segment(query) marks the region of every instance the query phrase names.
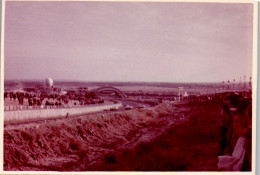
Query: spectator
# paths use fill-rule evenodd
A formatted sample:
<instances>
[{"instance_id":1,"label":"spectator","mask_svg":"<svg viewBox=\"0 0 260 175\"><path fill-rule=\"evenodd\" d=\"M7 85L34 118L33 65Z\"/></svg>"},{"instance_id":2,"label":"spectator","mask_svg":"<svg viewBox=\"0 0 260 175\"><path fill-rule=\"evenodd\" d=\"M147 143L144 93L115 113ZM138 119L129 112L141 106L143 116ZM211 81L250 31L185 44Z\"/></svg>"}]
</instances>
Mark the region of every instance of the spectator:
<instances>
[{"instance_id":1,"label":"spectator","mask_svg":"<svg viewBox=\"0 0 260 175\"><path fill-rule=\"evenodd\" d=\"M252 137L252 106L250 103L245 109L243 104L242 104L233 118L232 129L232 134L231 134L229 146L232 148L233 147L231 155L226 154L228 155L218 156L219 160L218 165L219 170L232 171L250 171L251 169L251 163L252 153L251 149Z\"/></svg>"}]
</instances>

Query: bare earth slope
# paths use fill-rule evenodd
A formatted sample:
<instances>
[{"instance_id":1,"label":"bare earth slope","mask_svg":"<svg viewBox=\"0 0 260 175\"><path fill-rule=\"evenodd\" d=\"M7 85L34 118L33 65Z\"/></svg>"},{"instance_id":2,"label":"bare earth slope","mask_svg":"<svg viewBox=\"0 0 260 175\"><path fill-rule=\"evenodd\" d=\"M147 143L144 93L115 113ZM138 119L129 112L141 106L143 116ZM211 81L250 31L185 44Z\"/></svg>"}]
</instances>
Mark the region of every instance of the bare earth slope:
<instances>
[{"instance_id":1,"label":"bare earth slope","mask_svg":"<svg viewBox=\"0 0 260 175\"><path fill-rule=\"evenodd\" d=\"M217 144L219 137L218 121L220 120L219 116L219 106L211 104L196 106L189 106L185 105L172 107L171 105L163 104L150 108L104 114L91 115L30 123L26 124L12 125L5 126L4 137L4 170L13 170L70 171L173 171L186 171L193 170L205 171L216 170L217 152Z\"/></svg>"}]
</instances>

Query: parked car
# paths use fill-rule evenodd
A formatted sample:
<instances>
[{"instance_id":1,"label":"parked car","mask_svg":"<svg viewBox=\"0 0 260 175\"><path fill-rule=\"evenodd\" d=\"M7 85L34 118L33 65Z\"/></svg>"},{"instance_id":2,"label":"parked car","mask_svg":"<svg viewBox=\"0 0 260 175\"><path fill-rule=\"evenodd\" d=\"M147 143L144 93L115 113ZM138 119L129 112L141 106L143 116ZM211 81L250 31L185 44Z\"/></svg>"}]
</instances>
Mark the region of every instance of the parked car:
<instances>
[{"instance_id":1,"label":"parked car","mask_svg":"<svg viewBox=\"0 0 260 175\"><path fill-rule=\"evenodd\" d=\"M125 108L125 110L129 110L133 109L133 106L127 105Z\"/></svg>"},{"instance_id":2,"label":"parked car","mask_svg":"<svg viewBox=\"0 0 260 175\"><path fill-rule=\"evenodd\" d=\"M145 105L140 105L142 104L138 105L138 109L143 108L145 108Z\"/></svg>"},{"instance_id":3,"label":"parked car","mask_svg":"<svg viewBox=\"0 0 260 175\"><path fill-rule=\"evenodd\" d=\"M110 111L116 111L120 108L116 107L112 107L111 109L110 107Z\"/></svg>"}]
</instances>

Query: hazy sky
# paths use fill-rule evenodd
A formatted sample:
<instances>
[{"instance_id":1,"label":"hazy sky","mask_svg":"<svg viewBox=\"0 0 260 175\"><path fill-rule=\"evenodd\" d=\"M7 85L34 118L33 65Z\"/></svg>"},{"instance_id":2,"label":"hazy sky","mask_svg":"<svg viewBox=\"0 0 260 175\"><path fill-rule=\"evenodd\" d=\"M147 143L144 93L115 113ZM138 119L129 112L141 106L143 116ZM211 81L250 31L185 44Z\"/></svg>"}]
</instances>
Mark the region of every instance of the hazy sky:
<instances>
[{"instance_id":1,"label":"hazy sky","mask_svg":"<svg viewBox=\"0 0 260 175\"><path fill-rule=\"evenodd\" d=\"M5 79L43 79L49 76L55 80L109 81L190 82L207 82L238 79L244 76L250 77L252 73L253 4L207 3L142 2L20 2L6 2L5 31Z\"/></svg>"}]
</instances>

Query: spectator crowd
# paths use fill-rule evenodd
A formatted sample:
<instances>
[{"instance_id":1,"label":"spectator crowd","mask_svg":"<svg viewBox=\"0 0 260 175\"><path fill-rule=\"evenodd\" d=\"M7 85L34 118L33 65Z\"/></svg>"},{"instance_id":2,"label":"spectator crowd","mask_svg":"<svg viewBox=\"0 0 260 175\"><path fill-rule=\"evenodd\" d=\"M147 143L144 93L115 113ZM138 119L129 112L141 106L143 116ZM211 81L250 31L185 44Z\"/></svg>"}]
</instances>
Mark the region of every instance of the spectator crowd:
<instances>
[{"instance_id":1,"label":"spectator crowd","mask_svg":"<svg viewBox=\"0 0 260 175\"><path fill-rule=\"evenodd\" d=\"M87 105L91 104L104 103L104 100L98 97L95 91L88 91L83 94L81 93L76 92L64 94L57 94L45 92L39 92L35 93L29 92L31 93L25 92L15 92L11 91L9 92L4 92L4 99L5 103L8 100L17 103L22 106L54 106L58 107L72 105Z\"/></svg>"}]
</instances>

